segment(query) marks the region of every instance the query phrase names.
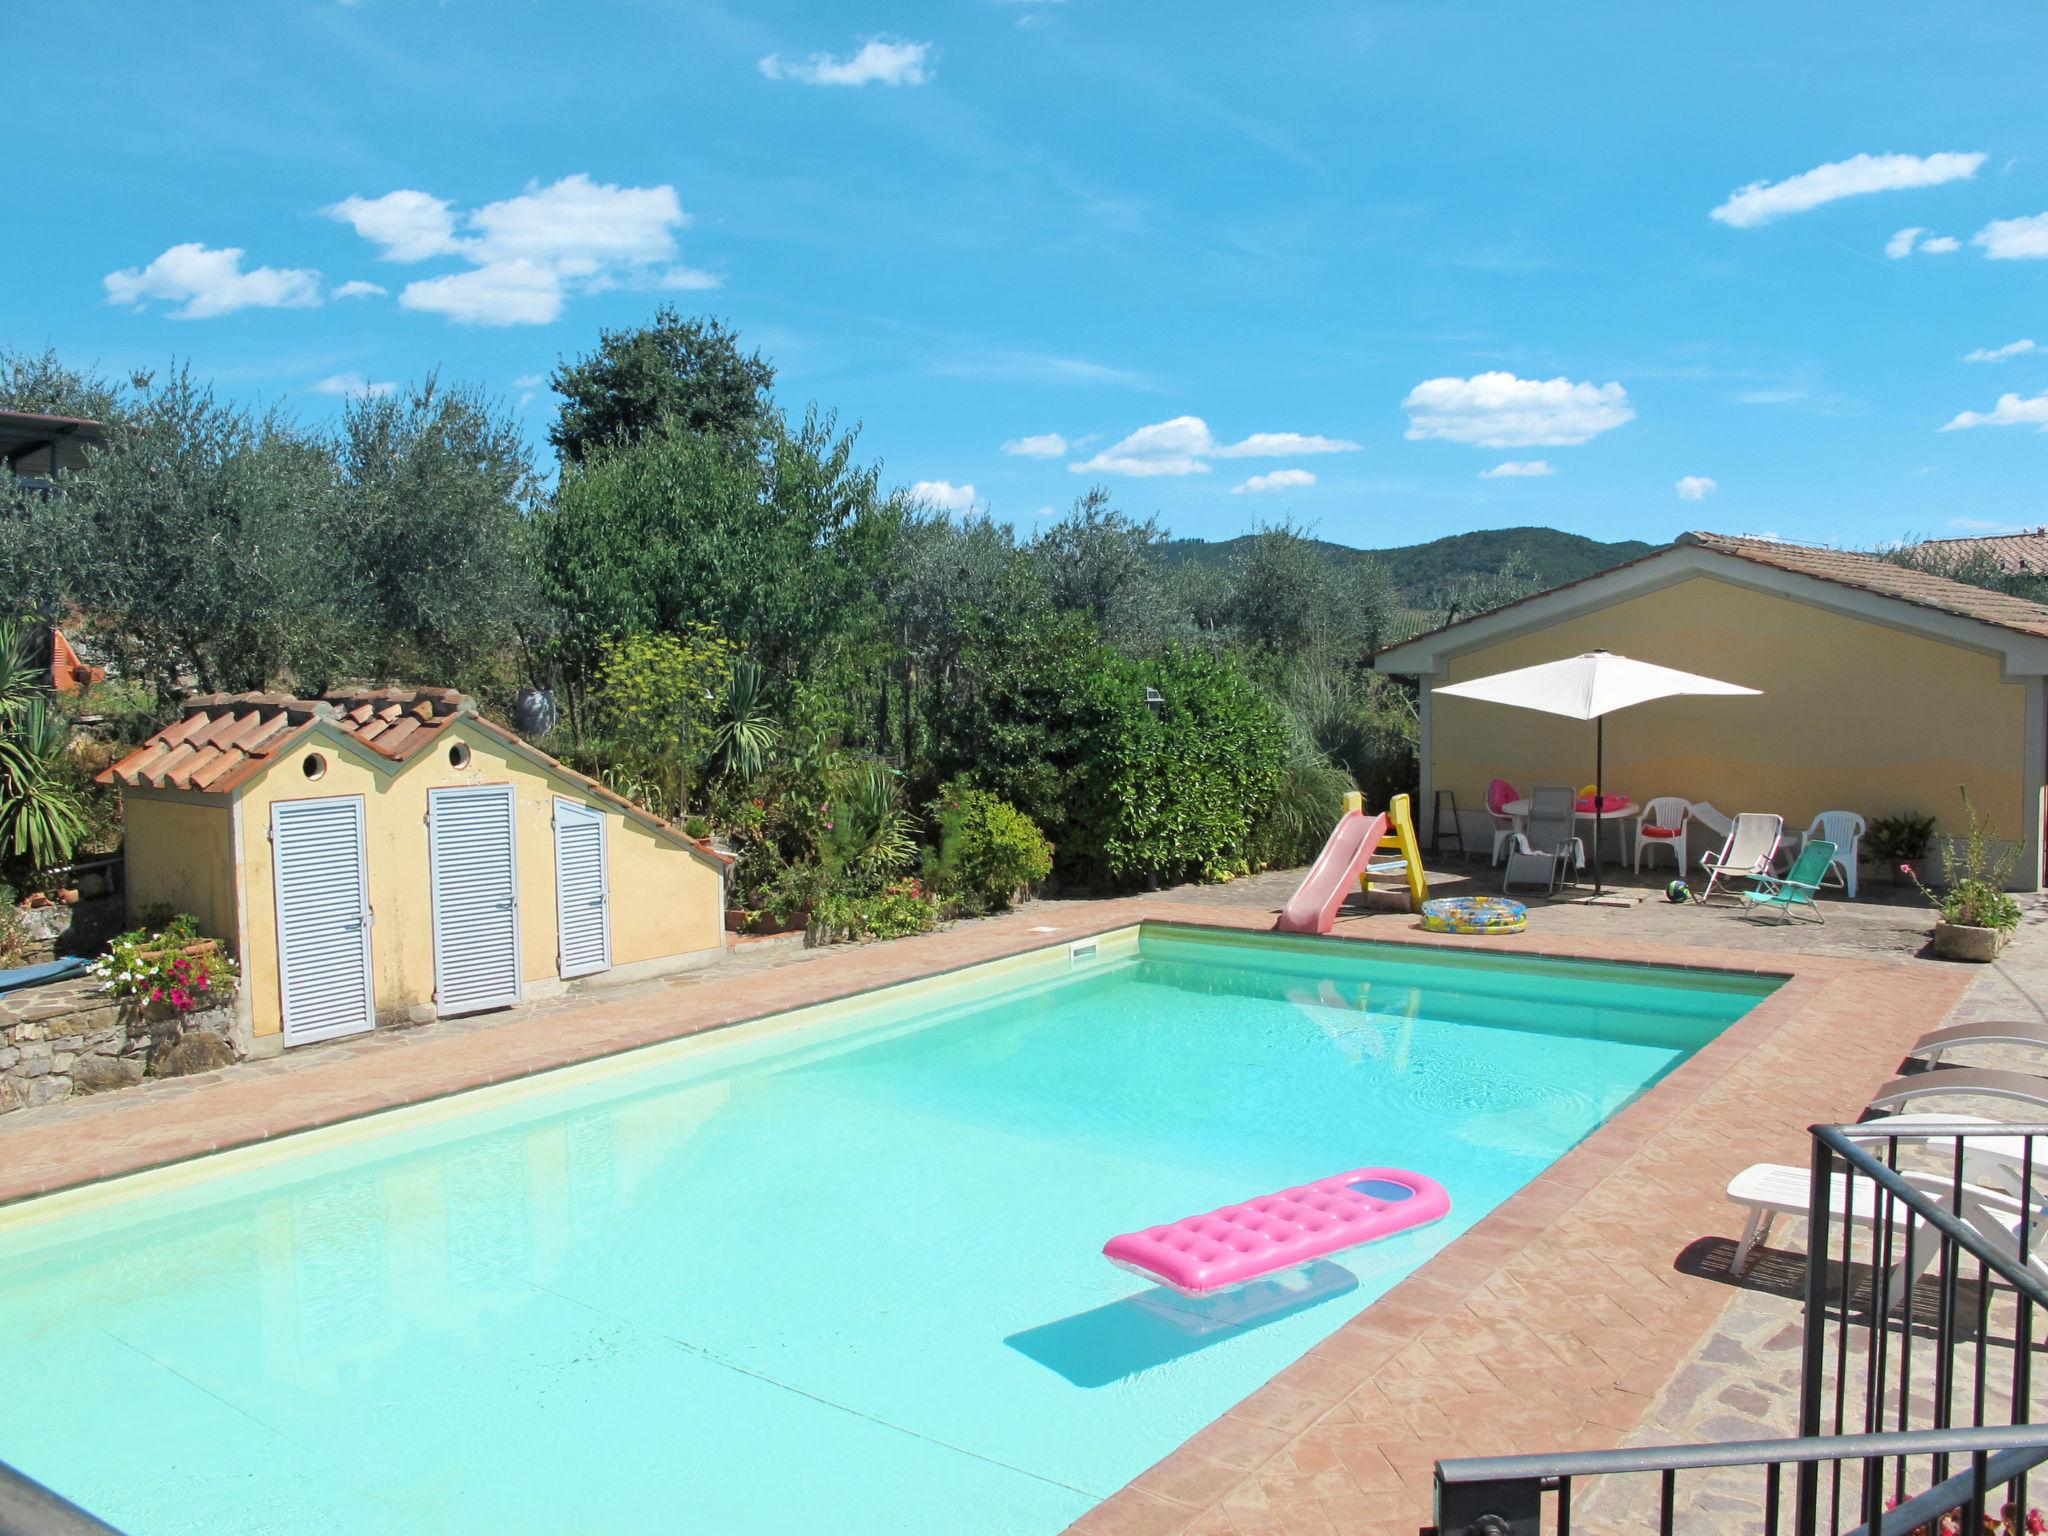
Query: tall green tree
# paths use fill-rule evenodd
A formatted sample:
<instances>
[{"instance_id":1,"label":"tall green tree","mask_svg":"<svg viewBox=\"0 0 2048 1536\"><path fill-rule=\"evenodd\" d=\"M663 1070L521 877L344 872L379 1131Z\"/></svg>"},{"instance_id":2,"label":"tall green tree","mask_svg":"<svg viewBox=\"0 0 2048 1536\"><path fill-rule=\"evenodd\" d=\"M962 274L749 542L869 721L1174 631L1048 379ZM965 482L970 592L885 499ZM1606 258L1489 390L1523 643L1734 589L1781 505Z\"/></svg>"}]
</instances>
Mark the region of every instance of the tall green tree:
<instances>
[{"instance_id":1,"label":"tall green tree","mask_svg":"<svg viewBox=\"0 0 2048 1536\"><path fill-rule=\"evenodd\" d=\"M127 422L65 487L65 499L76 507L86 557L76 561L72 592L103 648L119 660L122 672L171 690L189 679L202 690L268 688L301 672L329 676L353 633L336 581L336 481L333 455L327 443L275 413L259 416L225 403L180 366L135 400Z\"/></svg>"},{"instance_id":2,"label":"tall green tree","mask_svg":"<svg viewBox=\"0 0 2048 1536\"><path fill-rule=\"evenodd\" d=\"M751 442L767 428L772 411L773 367L756 352L743 352L738 335L716 319L686 318L666 304L646 326L602 331L596 350L555 370L549 382L564 399L549 439L567 463L581 463L600 445L631 443L662 425L740 442Z\"/></svg>"},{"instance_id":3,"label":"tall green tree","mask_svg":"<svg viewBox=\"0 0 2048 1536\"><path fill-rule=\"evenodd\" d=\"M1138 520L1114 508L1107 487L1095 486L1078 498L1067 514L1041 531L1030 545L1030 553L1041 572L1050 598L1059 609L1084 615L1100 629L1115 636L1151 628L1151 601L1156 598L1159 579L1157 556L1167 537L1155 518Z\"/></svg>"},{"instance_id":4,"label":"tall green tree","mask_svg":"<svg viewBox=\"0 0 2048 1536\"><path fill-rule=\"evenodd\" d=\"M831 644L878 628L880 582L893 556L903 508L879 495L875 468L856 462L854 434L839 432L832 418L812 413L795 425L772 419L759 446L667 425L639 439L600 447L582 464L566 467L555 501L536 518L535 572L558 626L557 651L572 698L585 689L608 639L633 632L675 633L702 623L736 643L778 680L819 669Z\"/></svg>"},{"instance_id":5,"label":"tall green tree","mask_svg":"<svg viewBox=\"0 0 2048 1536\"><path fill-rule=\"evenodd\" d=\"M0 409L68 417L113 424L123 416L125 393L121 387L92 372L81 370L64 363L54 348L47 348L38 353L0 347ZM130 388L140 388L147 376L138 375L130 381Z\"/></svg>"},{"instance_id":6,"label":"tall green tree","mask_svg":"<svg viewBox=\"0 0 2048 1536\"><path fill-rule=\"evenodd\" d=\"M333 552L348 611L361 633L361 669L374 678L487 689L532 605L525 542L537 488L529 450L516 424L475 389L447 388L432 377L401 394L356 399L348 405L336 436L340 546Z\"/></svg>"}]
</instances>

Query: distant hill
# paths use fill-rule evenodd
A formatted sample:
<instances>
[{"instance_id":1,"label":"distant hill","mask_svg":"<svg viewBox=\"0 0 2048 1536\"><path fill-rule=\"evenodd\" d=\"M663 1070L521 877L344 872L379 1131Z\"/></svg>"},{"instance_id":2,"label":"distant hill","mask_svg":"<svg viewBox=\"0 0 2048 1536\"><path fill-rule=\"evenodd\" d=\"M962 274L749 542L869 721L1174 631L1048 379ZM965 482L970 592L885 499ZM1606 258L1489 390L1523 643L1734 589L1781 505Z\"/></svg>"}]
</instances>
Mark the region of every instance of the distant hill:
<instances>
[{"instance_id":1,"label":"distant hill","mask_svg":"<svg viewBox=\"0 0 2048 1536\"><path fill-rule=\"evenodd\" d=\"M1642 555L1657 546L1639 541L1604 542L1546 527L1523 527L1456 534L1420 544L1368 551L1326 541L1311 540L1335 561L1346 562L1372 555L1385 562L1399 595L1414 605L1428 604L1433 594L1464 577L1485 577L1496 573L1513 553L1521 553L1544 588L1575 580ZM1167 561L1226 566L1248 536L1219 542L1191 539L1171 540L1163 552Z\"/></svg>"}]
</instances>

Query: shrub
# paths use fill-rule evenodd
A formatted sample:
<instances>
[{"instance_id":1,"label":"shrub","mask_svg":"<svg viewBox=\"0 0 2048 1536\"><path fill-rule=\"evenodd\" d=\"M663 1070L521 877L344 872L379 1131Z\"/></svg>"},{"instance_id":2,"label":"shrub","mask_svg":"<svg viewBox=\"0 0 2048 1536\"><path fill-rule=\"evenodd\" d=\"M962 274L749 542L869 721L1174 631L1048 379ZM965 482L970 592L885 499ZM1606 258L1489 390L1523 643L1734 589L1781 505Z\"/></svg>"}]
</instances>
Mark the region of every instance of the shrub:
<instances>
[{"instance_id":1,"label":"shrub","mask_svg":"<svg viewBox=\"0 0 2048 1536\"><path fill-rule=\"evenodd\" d=\"M1056 872L1077 884L1124 885L1148 876L1216 879L1247 871L1255 855L1256 828L1277 794L1288 749L1287 730L1276 709L1230 657L1173 645L1145 659L1123 655L1074 622L1062 621L978 639L962 667L975 681L943 701L937 768L946 773L969 772L978 784L1019 808L1052 838Z\"/></svg>"},{"instance_id":2,"label":"shrub","mask_svg":"<svg viewBox=\"0 0 2048 1536\"><path fill-rule=\"evenodd\" d=\"M1949 924L2010 930L2017 928L2022 916L2018 903L2003 889L2017 864L2021 848L2014 844L1994 858L1989 850L1992 822L1974 807L1965 787L1962 792L1967 832L1964 840L1944 839L1940 851L1946 890L1938 894L1929 890L1907 864L1900 866Z\"/></svg>"},{"instance_id":3,"label":"shrub","mask_svg":"<svg viewBox=\"0 0 2048 1536\"><path fill-rule=\"evenodd\" d=\"M826 896L814 914L814 925L822 938L858 941L887 939L932 931L939 921L939 902L916 880L894 883L875 895L836 893Z\"/></svg>"},{"instance_id":4,"label":"shrub","mask_svg":"<svg viewBox=\"0 0 2048 1536\"><path fill-rule=\"evenodd\" d=\"M1900 863L1917 861L1926 856L1936 823L1936 817L1908 812L1895 815L1873 818L1862 844L1864 855L1889 869L1895 869Z\"/></svg>"},{"instance_id":5,"label":"shrub","mask_svg":"<svg viewBox=\"0 0 2048 1536\"><path fill-rule=\"evenodd\" d=\"M182 1015L231 996L238 973L232 961L220 953L188 954L201 938L196 919L181 913L159 928L144 927L117 936L92 969L109 996L139 1000L152 1010Z\"/></svg>"},{"instance_id":6,"label":"shrub","mask_svg":"<svg viewBox=\"0 0 2048 1536\"><path fill-rule=\"evenodd\" d=\"M1023 889L1045 880L1053 865L1053 846L1033 820L1008 802L957 779L943 787L931 810L940 837L934 867L940 887L974 910L1006 908Z\"/></svg>"},{"instance_id":7,"label":"shrub","mask_svg":"<svg viewBox=\"0 0 2048 1536\"><path fill-rule=\"evenodd\" d=\"M735 663L731 644L703 625L694 625L683 635L652 633L627 636L606 645L599 680L599 702L618 749L618 768L634 780L634 790L612 785L631 799L666 801L649 807L659 812L687 809L690 771L707 743L716 702Z\"/></svg>"}]
</instances>

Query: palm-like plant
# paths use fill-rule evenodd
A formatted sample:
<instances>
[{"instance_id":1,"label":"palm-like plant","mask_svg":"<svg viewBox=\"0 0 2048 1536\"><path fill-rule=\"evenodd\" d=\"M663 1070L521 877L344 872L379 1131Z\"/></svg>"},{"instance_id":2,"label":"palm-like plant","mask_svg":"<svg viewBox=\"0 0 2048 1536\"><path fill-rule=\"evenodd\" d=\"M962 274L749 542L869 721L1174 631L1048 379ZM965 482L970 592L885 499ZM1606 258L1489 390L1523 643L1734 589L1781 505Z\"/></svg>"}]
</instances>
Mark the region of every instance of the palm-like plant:
<instances>
[{"instance_id":1,"label":"palm-like plant","mask_svg":"<svg viewBox=\"0 0 2048 1536\"><path fill-rule=\"evenodd\" d=\"M905 870L916 856L916 818L901 805L899 775L883 762L867 760L851 766L834 798L831 844L835 865L875 880L884 880Z\"/></svg>"},{"instance_id":2,"label":"palm-like plant","mask_svg":"<svg viewBox=\"0 0 2048 1536\"><path fill-rule=\"evenodd\" d=\"M729 674L719 716L710 734L711 764L715 774L736 776L744 783L759 775L768 755L781 741L782 733L768 709L766 675L758 663L748 659L736 662Z\"/></svg>"},{"instance_id":3,"label":"palm-like plant","mask_svg":"<svg viewBox=\"0 0 2048 1536\"><path fill-rule=\"evenodd\" d=\"M0 623L0 860L39 870L66 861L85 830L84 811L77 793L64 776L65 727L50 709L48 697L20 625Z\"/></svg>"}]
</instances>

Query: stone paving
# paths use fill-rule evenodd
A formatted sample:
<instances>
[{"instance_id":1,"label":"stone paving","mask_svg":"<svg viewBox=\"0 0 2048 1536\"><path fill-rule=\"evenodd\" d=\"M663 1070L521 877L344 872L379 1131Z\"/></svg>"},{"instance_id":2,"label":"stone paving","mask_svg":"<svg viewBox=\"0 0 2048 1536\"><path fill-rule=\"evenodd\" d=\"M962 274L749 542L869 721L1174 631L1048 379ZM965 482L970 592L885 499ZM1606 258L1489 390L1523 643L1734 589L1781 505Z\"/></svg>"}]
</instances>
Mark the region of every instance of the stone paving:
<instances>
[{"instance_id":1,"label":"stone paving","mask_svg":"<svg viewBox=\"0 0 2048 1536\"><path fill-rule=\"evenodd\" d=\"M1780 990L1368 1310L1076 1525L1078 1533L1318 1534L1411 1532L1429 1517L1431 1466L1441 1456L1590 1447L1638 1434L1657 1440L1768 1432L1784 1414L1783 1329L1798 1307L1779 1287L1798 1229L1783 1229L1739 1287L1698 1259L1702 1243L1730 1243L1741 1222L1720 1196L1729 1174L1753 1159L1803 1162L1809 1121L1852 1118L1916 1034L1942 1021L1968 992L1970 1011L2008 1013L2048 995L2048 913L2030 903L2026 932L1989 972L1919 960L1932 915L1891 892L1853 906L1829 902L1827 925L1774 930L1743 921L1731 906L1533 904L1530 932L1508 940L1425 936L1407 915L1345 916L1340 937L1781 973ZM756 949L682 977L561 997L517 1011L374 1035L95 1099L16 1113L0 1129L0 1200L458 1091L1147 919L1265 929L1295 878L1276 874L1227 886L1097 902L1051 902L930 936L847 950ZM1492 886L1484 871L1448 871L1437 889Z\"/></svg>"}]
</instances>

